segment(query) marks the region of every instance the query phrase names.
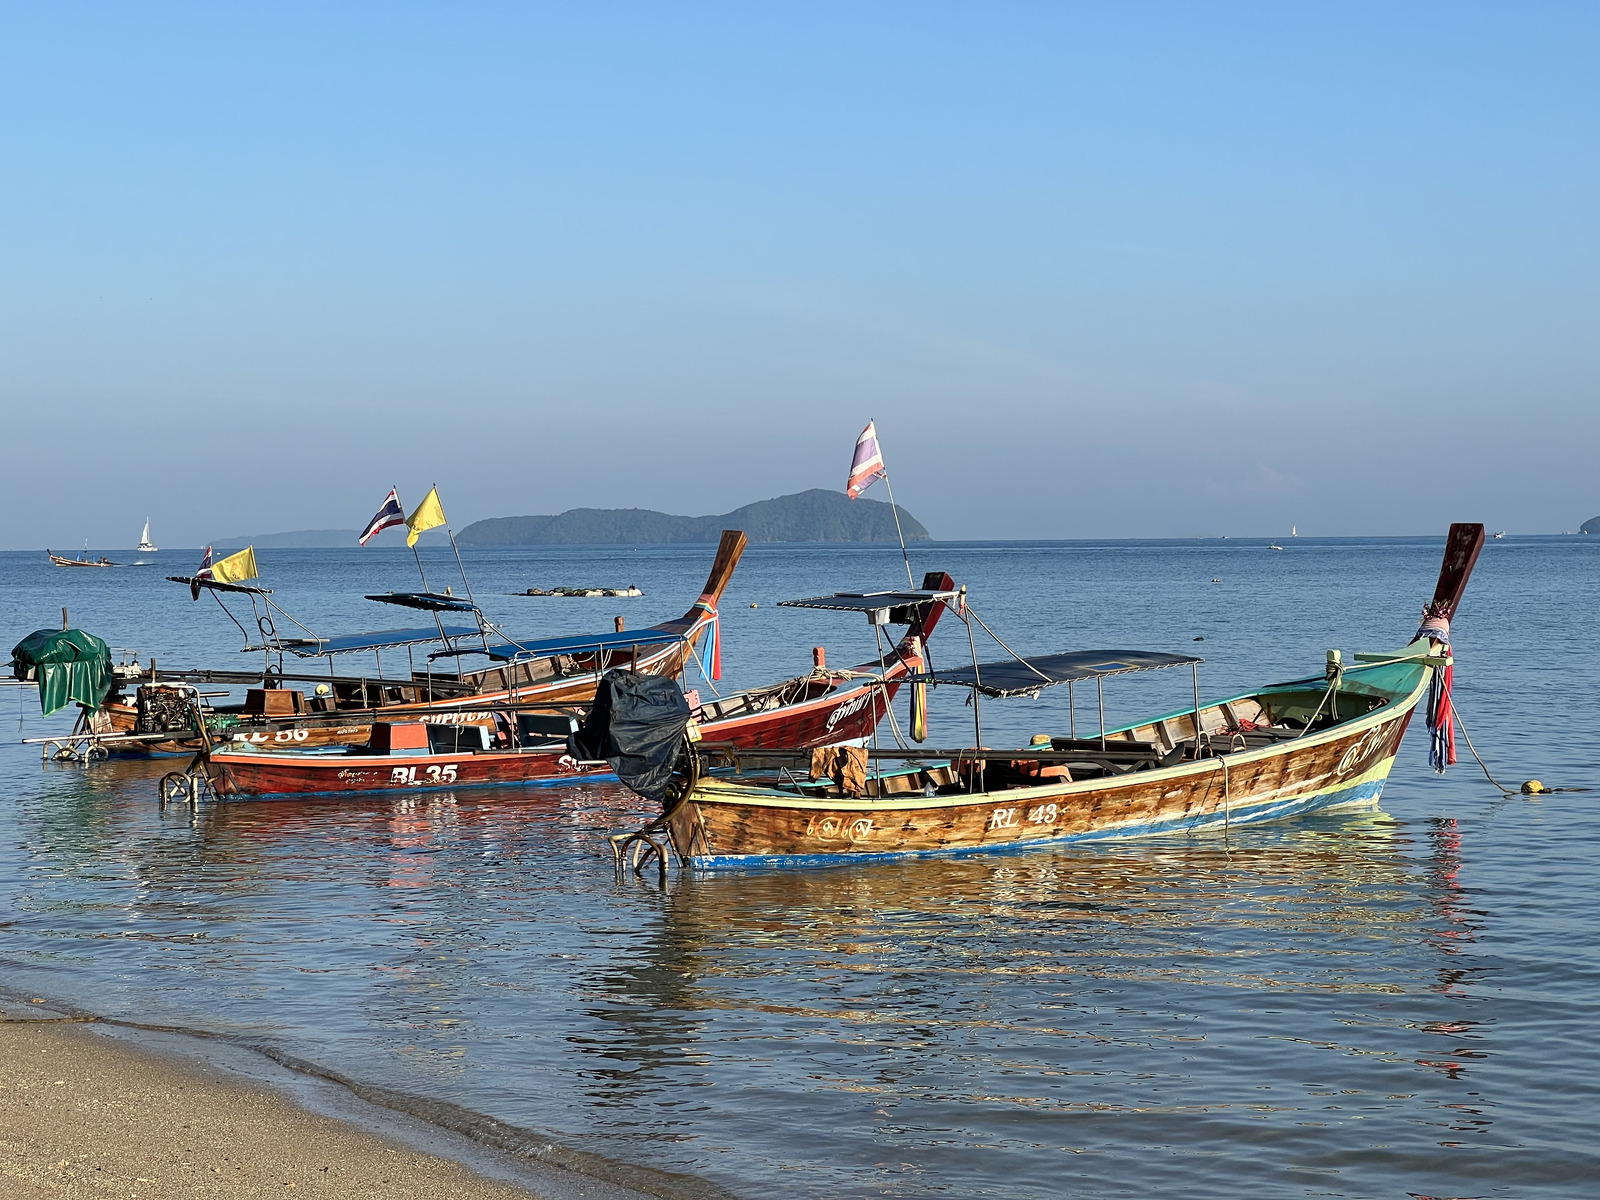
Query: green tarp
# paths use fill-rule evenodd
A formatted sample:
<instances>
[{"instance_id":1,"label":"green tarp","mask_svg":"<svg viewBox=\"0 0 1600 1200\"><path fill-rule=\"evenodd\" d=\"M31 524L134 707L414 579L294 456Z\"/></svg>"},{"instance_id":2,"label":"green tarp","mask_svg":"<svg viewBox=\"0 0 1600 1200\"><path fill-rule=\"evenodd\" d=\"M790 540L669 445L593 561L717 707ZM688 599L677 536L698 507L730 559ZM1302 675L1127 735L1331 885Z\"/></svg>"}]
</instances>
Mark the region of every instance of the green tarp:
<instances>
[{"instance_id":1,"label":"green tarp","mask_svg":"<svg viewBox=\"0 0 1600 1200\"><path fill-rule=\"evenodd\" d=\"M34 631L15 646L12 652L13 675L20 680L36 679L38 685L42 713L49 715L75 701L96 709L111 689L114 680L110 649L104 640L78 629Z\"/></svg>"}]
</instances>

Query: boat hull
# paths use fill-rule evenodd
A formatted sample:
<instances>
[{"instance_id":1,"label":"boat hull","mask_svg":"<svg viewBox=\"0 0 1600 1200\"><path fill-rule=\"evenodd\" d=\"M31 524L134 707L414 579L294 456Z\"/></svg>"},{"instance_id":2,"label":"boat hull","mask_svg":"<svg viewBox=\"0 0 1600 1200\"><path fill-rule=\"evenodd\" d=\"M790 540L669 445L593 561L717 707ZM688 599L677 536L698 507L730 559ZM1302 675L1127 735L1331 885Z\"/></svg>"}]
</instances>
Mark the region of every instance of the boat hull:
<instances>
[{"instance_id":1,"label":"boat hull","mask_svg":"<svg viewBox=\"0 0 1600 1200\"><path fill-rule=\"evenodd\" d=\"M229 752L211 754L208 770L213 791L220 796L257 796L334 795L391 791L408 792L486 787L557 784L580 778L604 778L612 774L605 764L585 764L575 760L561 748L450 754L300 756Z\"/></svg>"},{"instance_id":2,"label":"boat hull","mask_svg":"<svg viewBox=\"0 0 1600 1200\"><path fill-rule=\"evenodd\" d=\"M1053 844L1220 830L1317 812L1375 807L1425 683L1419 683L1410 695L1372 715L1325 732L1281 745L1117 777L968 794L862 799L803 799L793 794L704 777L666 817L666 829L680 863L699 869L824 865L843 862L1032 849Z\"/></svg>"}]
</instances>

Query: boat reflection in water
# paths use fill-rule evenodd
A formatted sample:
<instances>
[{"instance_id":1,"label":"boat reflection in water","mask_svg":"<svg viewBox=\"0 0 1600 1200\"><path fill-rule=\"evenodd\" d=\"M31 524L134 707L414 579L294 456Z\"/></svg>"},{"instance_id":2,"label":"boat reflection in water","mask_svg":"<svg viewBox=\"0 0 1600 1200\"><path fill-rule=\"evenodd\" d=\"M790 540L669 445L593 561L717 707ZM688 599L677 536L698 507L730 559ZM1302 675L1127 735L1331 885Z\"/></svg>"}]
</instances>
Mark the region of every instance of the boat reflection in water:
<instances>
[{"instance_id":1,"label":"boat reflection in water","mask_svg":"<svg viewBox=\"0 0 1600 1200\"><path fill-rule=\"evenodd\" d=\"M67 967L110 1008L131 977L140 1019L228 1031L429 1104L454 1104L586 1150L673 1170L717 1174L727 1146L738 1148L732 1184L756 1161L792 1177L794 1194L919 1190L919 1177L966 1192L998 1177L1016 1194L1049 1194L1059 1152L1040 1158L1036 1146L1100 1147L1104 1170L1161 1145L1141 1177L1180 1192L1192 1158L1229 1144L1231 1171L1266 1132L1381 1118L1385 1138L1429 1146L1486 1130L1494 1109L1472 1055L1484 1052L1470 995L1472 921L1456 882L1460 850L1443 827L1421 830L1379 814L1319 817L1216 837L1057 847L1011 855L848 866L822 871L672 877L667 888L611 878L607 833L638 817L641 802L618 785L220 804L182 810L130 803L81 772L59 774L65 794L31 805L21 833L51 872L34 883L50 922L7 930L9 955ZM1361 1124L1340 1135L1345 1146L1373 1135Z\"/></svg>"}]
</instances>

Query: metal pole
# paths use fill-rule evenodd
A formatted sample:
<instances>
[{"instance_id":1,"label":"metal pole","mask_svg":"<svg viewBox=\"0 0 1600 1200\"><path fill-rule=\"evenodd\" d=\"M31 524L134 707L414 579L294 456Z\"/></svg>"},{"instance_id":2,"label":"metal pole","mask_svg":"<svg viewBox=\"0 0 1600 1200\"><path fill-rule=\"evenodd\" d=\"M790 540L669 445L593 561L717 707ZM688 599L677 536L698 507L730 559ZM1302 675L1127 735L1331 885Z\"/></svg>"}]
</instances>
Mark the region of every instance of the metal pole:
<instances>
[{"instance_id":1,"label":"metal pole","mask_svg":"<svg viewBox=\"0 0 1600 1200\"><path fill-rule=\"evenodd\" d=\"M1069 688L1069 735L1072 739L1076 740L1075 723L1075 702L1073 689L1074 681L1069 680L1068 684Z\"/></svg>"},{"instance_id":2,"label":"metal pole","mask_svg":"<svg viewBox=\"0 0 1600 1200\"><path fill-rule=\"evenodd\" d=\"M907 574L908 586L915 591L915 585L898 516L898 509L895 503L887 470L885 468L883 476L889 496L892 514L894 518Z\"/></svg>"},{"instance_id":3,"label":"metal pole","mask_svg":"<svg viewBox=\"0 0 1600 1200\"><path fill-rule=\"evenodd\" d=\"M974 670L974 687L972 691L972 701L974 712L975 740L975 749L981 751L982 745L980 699L981 679L975 647L975 639L966 607L966 584L960 586L960 597L959 612L969 635L969 644ZM979 759L973 777L978 786L976 790L982 791L986 760Z\"/></svg>"},{"instance_id":4,"label":"metal pole","mask_svg":"<svg viewBox=\"0 0 1600 1200\"><path fill-rule=\"evenodd\" d=\"M1193 681L1194 697L1195 759L1199 758L1201 754L1201 742L1202 730L1201 707L1198 686L1198 664L1191 664Z\"/></svg>"},{"instance_id":5,"label":"metal pole","mask_svg":"<svg viewBox=\"0 0 1600 1200\"><path fill-rule=\"evenodd\" d=\"M1096 676L1099 713L1099 730L1100 750L1105 750L1106 746L1103 695L1103 676Z\"/></svg>"}]
</instances>

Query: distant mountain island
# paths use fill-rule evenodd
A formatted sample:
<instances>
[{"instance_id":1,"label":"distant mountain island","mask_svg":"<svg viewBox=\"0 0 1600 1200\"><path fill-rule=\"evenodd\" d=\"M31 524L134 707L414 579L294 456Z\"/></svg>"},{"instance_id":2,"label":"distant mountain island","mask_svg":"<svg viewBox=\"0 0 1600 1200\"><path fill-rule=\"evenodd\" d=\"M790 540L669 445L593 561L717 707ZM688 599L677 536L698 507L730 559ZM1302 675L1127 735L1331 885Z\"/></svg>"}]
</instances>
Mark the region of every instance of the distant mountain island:
<instances>
[{"instance_id":1,"label":"distant mountain island","mask_svg":"<svg viewBox=\"0 0 1600 1200\"><path fill-rule=\"evenodd\" d=\"M842 492L814 489L750 504L725 514L699 517L679 516L646 509L572 509L556 515L499 517L475 522L456 534L461 545L488 546L709 543L717 541L722 529L742 529L752 542L892 542L896 540L894 513L887 502L849 498ZM906 541L931 541L928 530L901 506L897 509Z\"/></svg>"},{"instance_id":2,"label":"distant mountain island","mask_svg":"<svg viewBox=\"0 0 1600 1200\"><path fill-rule=\"evenodd\" d=\"M1586 534L1600 534L1600 516L1596 516L1580 526L1580 531Z\"/></svg>"}]
</instances>

